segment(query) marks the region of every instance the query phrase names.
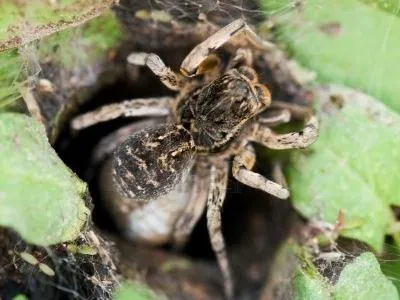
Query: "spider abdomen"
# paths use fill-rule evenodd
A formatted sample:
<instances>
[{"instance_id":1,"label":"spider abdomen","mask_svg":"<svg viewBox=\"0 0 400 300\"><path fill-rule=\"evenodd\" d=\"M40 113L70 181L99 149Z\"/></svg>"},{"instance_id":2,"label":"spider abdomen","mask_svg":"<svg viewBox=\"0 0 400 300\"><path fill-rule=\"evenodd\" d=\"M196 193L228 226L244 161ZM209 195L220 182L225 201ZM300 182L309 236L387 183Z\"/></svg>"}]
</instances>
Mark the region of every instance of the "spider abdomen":
<instances>
[{"instance_id":1,"label":"spider abdomen","mask_svg":"<svg viewBox=\"0 0 400 300\"><path fill-rule=\"evenodd\" d=\"M129 198L141 201L149 201L149 199L156 199L161 195L165 195L175 187L187 174L189 169L188 166L193 163L194 159L195 150L191 135L183 126L174 124L168 125L164 124L156 127L138 132L132 135L121 144L114 153L113 170L114 179L117 185L125 196Z\"/></svg>"}]
</instances>

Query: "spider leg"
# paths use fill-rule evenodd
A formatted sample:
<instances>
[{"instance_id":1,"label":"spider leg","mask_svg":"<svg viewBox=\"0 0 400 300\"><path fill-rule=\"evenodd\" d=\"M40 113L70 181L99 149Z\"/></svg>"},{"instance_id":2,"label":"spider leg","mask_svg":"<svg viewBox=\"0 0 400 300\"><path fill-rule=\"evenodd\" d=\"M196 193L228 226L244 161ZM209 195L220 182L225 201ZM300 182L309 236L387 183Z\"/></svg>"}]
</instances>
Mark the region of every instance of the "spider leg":
<instances>
[{"instance_id":1,"label":"spider leg","mask_svg":"<svg viewBox=\"0 0 400 300\"><path fill-rule=\"evenodd\" d=\"M291 112L287 109L283 109L278 111L278 114L272 115L273 116L267 115L268 116L262 115L258 118L258 123L265 125L269 127L275 126L280 124L287 123L291 120Z\"/></svg>"},{"instance_id":2,"label":"spider leg","mask_svg":"<svg viewBox=\"0 0 400 300\"><path fill-rule=\"evenodd\" d=\"M203 74L204 74L205 83L206 82L210 82L215 79L220 75L221 67L221 61L219 57L217 55L211 54L198 66L197 73L198 75Z\"/></svg>"},{"instance_id":3,"label":"spider leg","mask_svg":"<svg viewBox=\"0 0 400 300\"><path fill-rule=\"evenodd\" d=\"M222 221L221 220L221 212L224 200L225 200L226 194L229 166L227 161L222 162L211 166L210 179L210 187L208 191L207 208L207 225L210 237L211 245L215 254L223 276L225 293L228 299L233 297L233 280L227 254L225 247L225 243L221 228Z\"/></svg>"},{"instance_id":4,"label":"spider leg","mask_svg":"<svg viewBox=\"0 0 400 300\"><path fill-rule=\"evenodd\" d=\"M236 55L229 61L227 68L228 69L234 68L241 65L252 66L253 64L253 55L250 49L246 48L240 48L236 51Z\"/></svg>"},{"instance_id":5,"label":"spider leg","mask_svg":"<svg viewBox=\"0 0 400 300\"><path fill-rule=\"evenodd\" d=\"M259 38L257 34L247 25L243 19L238 19L219 30L197 46L186 56L181 65L181 71L184 75L189 76L196 75L196 71L199 65L215 50L233 38L236 38L242 34L248 42L258 49L275 49L274 45Z\"/></svg>"},{"instance_id":6,"label":"spider leg","mask_svg":"<svg viewBox=\"0 0 400 300\"><path fill-rule=\"evenodd\" d=\"M195 171L194 176L195 176L190 198L188 204L177 221L173 233L173 240L174 244L178 247L185 245L189 237L192 232L194 227L197 223L201 216L204 210L207 200L207 193L209 189L210 181L210 171L208 167L201 164L201 162L198 162Z\"/></svg>"},{"instance_id":7,"label":"spider leg","mask_svg":"<svg viewBox=\"0 0 400 300\"><path fill-rule=\"evenodd\" d=\"M158 98L143 98L128 100L122 102L105 105L93 111L80 115L72 120L71 127L75 130L80 130L98 123L107 121L122 117L132 117L155 116L169 116L174 98L170 97L160 97Z\"/></svg>"},{"instance_id":8,"label":"spider leg","mask_svg":"<svg viewBox=\"0 0 400 300\"><path fill-rule=\"evenodd\" d=\"M310 114L310 108L300 105L292 103L276 100L272 100L270 108L280 109L284 109L289 111L291 115L291 117L295 119L302 120L306 119Z\"/></svg>"},{"instance_id":9,"label":"spider leg","mask_svg":"<svg viewBox=\"0 0 400 300\"><path fill-rule=\"evenodd\" d=\"M160 124L165 122L165 118L159 118L155 119L147 119L139 121L133 123L120 128L103 137L100 141L94 148L92 156L92 163L99 163L103 161L106 157L110 156L121 143L127 138L131 135L145 128L149 128L154 127Z\"/></svg>"},{"instance_id":10,"label":"spider leg","mask_svg":"<svg viewBox=\"0 0 400 300\"><path fill-rule=\"evenodd\" d=\"M273 161L272 170L272 177L275 182L286 188L288 187L288 186L284 173L282 169L282 165L281 161L277 160L274 163Z\"/></svg>"},{"instance_id":11,"label":"spider leg","mask_svg":"<svg viewBox=\"0 0 400 300\"><path fill-rule=\"evenodd\" d=\"M318 121L316 116L311 116L306 123L306 125L302 131L283 134L278 134L272 131L271 129L264 125L256 124L252 136L248 138L254 142L261 144L271 149L300 149L305 148L314 143L318 136Z\"/></svg>"},{"instance_id":12,"label":"spider leg","mask_svg":"<svg viewBox=\"0 0 400 300\"><path fill-rule=\"evenodd\" d=\"M278 198L283 199L287 199L289 196L289 191L281 185L269 180L260 174L256 173L251 170L254 165L256 159L255 154L253 147L248 143L245 148L237 155L233 158L232 172L233 176L239 181L253 188L259 189L264 191Z\"/></svg>"},{"instance_id":13,"label":"spider leg","mask_svg":"<svg viewBox=\"0 0 400 300\"><path fill-rule=\"evenodd\" d=\"M181 89L182 85L182 79L180 75L175 73L168 67L167 67L159 56L153 53L135 52L129 55L127 59L129 63L134 64L132 65L146 66L157 76L159 77L161 82L167 87L172 90L176 91Z\"/></svg>"}]
</instances>

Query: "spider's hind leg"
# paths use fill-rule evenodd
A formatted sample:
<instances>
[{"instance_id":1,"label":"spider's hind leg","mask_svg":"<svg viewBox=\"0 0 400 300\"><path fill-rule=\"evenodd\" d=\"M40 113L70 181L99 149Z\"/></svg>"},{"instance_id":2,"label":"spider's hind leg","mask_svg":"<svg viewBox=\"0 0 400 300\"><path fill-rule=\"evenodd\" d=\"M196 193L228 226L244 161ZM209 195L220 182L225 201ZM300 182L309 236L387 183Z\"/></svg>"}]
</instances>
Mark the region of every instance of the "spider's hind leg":
<instances>
[{"instance_id":1,"label":"spider's hind leg","mask_svg":"<svg viewBox=\"0 0 400 300\"><path fill-rule=\"evenodd\" d=\"M224 240L221 227L222 223L221 214L222 207L226 196L229 169L229 165L227 161L224 161L213 165L212 164L210 176L210 187L208 191L207 208L207 225L210 237L211 244L223 276L225 293L228 299L233 298L234 285Z\"/></svg>"}]
</instances>

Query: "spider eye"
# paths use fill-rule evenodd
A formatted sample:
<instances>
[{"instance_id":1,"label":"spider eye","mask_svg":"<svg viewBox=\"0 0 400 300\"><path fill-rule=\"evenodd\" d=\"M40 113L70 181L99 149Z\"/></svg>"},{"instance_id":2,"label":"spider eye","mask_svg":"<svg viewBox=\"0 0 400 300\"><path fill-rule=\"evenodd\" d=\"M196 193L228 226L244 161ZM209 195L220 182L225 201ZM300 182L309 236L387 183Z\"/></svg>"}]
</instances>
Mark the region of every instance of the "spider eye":
<instances>
[{"instance_id":1,"label":"spider eye","mask_svg":"<svg viewBox=\"0 0 400 300\"><path fill-rule=\"evenodd\" d=\"M180 125L161 125L151 129L141 131L131 136L120 145L114 154L113 169L114 181L126 197L137 200L150 201L168 193L180 182L186 177L194 161L194 144L191 136L187 130Z\"/></svg>"}]
</instances>

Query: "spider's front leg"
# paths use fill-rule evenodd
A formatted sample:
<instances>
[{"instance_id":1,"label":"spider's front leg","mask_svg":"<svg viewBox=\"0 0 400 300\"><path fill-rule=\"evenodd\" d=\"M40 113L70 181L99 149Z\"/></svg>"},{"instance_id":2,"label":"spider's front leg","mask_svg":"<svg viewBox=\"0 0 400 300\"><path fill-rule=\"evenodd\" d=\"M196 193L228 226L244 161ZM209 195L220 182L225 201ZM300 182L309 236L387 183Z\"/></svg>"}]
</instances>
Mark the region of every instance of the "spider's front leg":
<instances>
[{"instance_id":1,"label":"spider's front leg","mask_svg":"<svg viewBox=\"0 0 400 300\"><path fill-rule=\"evenodd\" d=\"M272 131L271 129L264 125L258 124L254 124L254 130L252 134L248 139L252 141L263 145L271 149L275 149L279 150L286 149L300 149L305 148L315 142L318 136L318 121L317 117L313 115L314 116L309 117L303 130L296 132L289 133L283 134L278 134Z\"/></svg>"},{"instance_id":2,"label":"spider's front leg","mask_svg":"<svg viewBox=\"0 0 400 300\"><path fill-rule=\"evenodd\" d=\"M226 195L227 186L229 169L229 165L227 161L221 161L223 162L216 163L211 166L210 177L210 186L208 191L207 208L207 225L210 237L211 244L223 276L225 293L229 300L233 295L233 280L224 241L221 227L222 223L221 216L221 212Z\"/></svg>"},{"instance_id":3,"label":"spider's front leg","mask_svg":"<svg viewBox=\"0 0 400 300\"><path fill-rule=\"evenodd\" d=\"M210 54L227 42L234 38L237 42L239 37L243 36L251 45L258 49L264 50L275 49L274 45L261 39L246 23L243 19L238 19L219 30L197 46L186 56L181 65L181 71L184 75L189 76L197 75L196 74L197 69Z\"/></svg>"},{"instance_id":4,"label":"spider's front leg","mask_svg":"<svg viewBox=\"0 0 400 300\"><path fill-rule=\"evenodd\" d=\"M132 65L146 66L157 76L159 77L161 82L167 87L172 90L177 91L181 89L183 85L183 81L180 75L175 73L168 67L165 64L159 56L153 53L138 52L134 52L129 55L127 59L129 63L134 64Z\"/></svg>"},{"instance_id":5,"label":"spider's front leg","mask_svg":"<svg viewBox=\"0 0 400 300\"><path fill-rule=\"evenodd\" d=\"M128 100L122 102L105 105L93 111L80 115L72 120L71 125L72 129L79 130L86 128L98 123L107 121L122 117L161 117L170 115L173 106L174 98L170 97L160 97L156 98L143 98Z\"/></svg>"},{"instance_id":6,"label":"spider's front leg","mask_svg":"<svg viewBox=\"0 0 400 300\"><path fill-rule=\"evenodd\" d=\"M238 155L235 156L233 160L232 171L233 176L239 181L253 188L259 189L264 191L278 198L283 199L287 199L289 196L289 191L281 185L269 180L260 174L251 171L254 165L256 157L254 149L250 144L247 144Z\"/></svg>"}]
</instances>

